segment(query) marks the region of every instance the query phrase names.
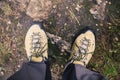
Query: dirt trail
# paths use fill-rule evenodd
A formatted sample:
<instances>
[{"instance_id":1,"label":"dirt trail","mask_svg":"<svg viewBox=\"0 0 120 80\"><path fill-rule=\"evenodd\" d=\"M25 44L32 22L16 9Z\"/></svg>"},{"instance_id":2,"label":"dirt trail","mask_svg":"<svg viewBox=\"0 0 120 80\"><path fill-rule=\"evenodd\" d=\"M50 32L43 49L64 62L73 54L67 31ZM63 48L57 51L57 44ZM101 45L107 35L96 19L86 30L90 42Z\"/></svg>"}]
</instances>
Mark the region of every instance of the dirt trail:
<instances>
[{"instance_id":1,"label":"dirt trail","mask_svg":"<svg viewBox=\"0 0 120 80\"><path fill-rule=\"evenodd\" d=\"M100 72L106 76L109 80L117 79L119 80L119 77L115 77L119 75L118 74L117 70L119 69L120 65L118 65L119 58L116 58L116 55L119 51L119 42L120 40L118 36L120 36L119 30L120 30L118 25L119 25L120 18L108 13L108 7L106 6L110 6L112 2L113 1L109 2L105 0L1 0L0 3L0 34L1 32L0 39L0 80L4 80L19 69L23 62L26 62L27 60L24 48L24 38L26 33L33 21L34 21L38 20L43 22L46 31L54 36L63 40L62 44L66 40L65 44L71 44L73 38L77 32L81 29L86 26L90 26L92 28L96 31L97 38L96 40L97 44L94 58L92 59L90 65L89 63L88 68L99 71ZM62 52L58 49L60 46L59 44L57 49L54 40L52 44L51 42L52 42L49 38L49 55L51 64L51 68L53 80L61 80L62 70L63 72L64 67L67 62L69 55L68 53ZM114 4L111 8L117 8ZM113 78L111 78L112 74L110 73L114 73ZM113 9L117 12L119 12L119 10ZM100 69L102 65L103 69ZM111 12L115 12L113 11L111 10ZM100 54L102 55L98 55L98 53ZM106 64L110 64L110 66L108 65ZM114 66L112 65L116 65L116 67ZM70 48L70 45L66 45L69 46ZM115 4L117 3L112 3ZM112 15L113 17L110 16Z\"/></svg>"}]
</instances>

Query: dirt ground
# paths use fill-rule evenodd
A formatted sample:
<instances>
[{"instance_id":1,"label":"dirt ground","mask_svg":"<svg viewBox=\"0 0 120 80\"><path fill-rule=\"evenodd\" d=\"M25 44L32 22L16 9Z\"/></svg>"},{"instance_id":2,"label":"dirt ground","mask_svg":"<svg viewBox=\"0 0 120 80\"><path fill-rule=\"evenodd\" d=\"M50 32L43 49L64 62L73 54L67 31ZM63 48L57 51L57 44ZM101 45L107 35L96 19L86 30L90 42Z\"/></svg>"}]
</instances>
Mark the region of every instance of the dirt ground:
<instances>
[{"instance_id":1,"label":"dirt ground","mask_svg":"<svg viewBox=\"0 0 120 80\"><path fill-rule=\"evenodd\" d=\"M28 62L27 55L26 57L24 46L24 41L25 35L27 31L33 22L34 20L38 20L42 21L45 28L45 31L50 33L56 36L60 36L63 40L71 44L73 40L73 38L79 31L81 29L87 26L88 26L94 29L96 33L96 49L92 59L88 65L87 66L90 70L94 70L99 72L105 76L109 80L120 80L120 27L120 1L118 0L108 0L110 1L102 0L50 0L0 0L0 53L0 80L5 80L11 75L20 69L21 66L23 62ZM49 58L53 80L61 80L61 76L66 63L67 63L69 57L69 53L61 52L56 46L56 45L51 43L50 38L49 40ZM40 5L39 5L34 1L40 1ZM32 4L35 3L34 5Z\"/></svg>"}]
</instances>

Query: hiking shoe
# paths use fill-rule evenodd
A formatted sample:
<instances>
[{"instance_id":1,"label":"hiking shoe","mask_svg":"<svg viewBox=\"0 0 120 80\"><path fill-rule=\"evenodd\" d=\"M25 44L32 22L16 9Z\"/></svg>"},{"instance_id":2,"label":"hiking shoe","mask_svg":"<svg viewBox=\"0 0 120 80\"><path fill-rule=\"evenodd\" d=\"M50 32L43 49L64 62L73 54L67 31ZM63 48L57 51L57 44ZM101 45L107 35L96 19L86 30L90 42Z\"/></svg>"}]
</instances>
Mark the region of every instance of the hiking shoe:
<instances>
[{"instance_id":1,"label":"hiking shoe","mask_svg":"<svg viewBox=\"0 0 120 80\"><path fill-rule=\"evenodd\" d=\"M90 30L89 30L85 31L85 32L80 34L76 39L73 44L72 49L71 57L69 57L73 60L73 64L80 64L84 66L86 66L90 60L95 49L95 37L94 33Z\"/></svg>"},{"instance_id":2,"label":"hiking shoe","mask_svg":"<svg viewBox=\"0 0 120 80\"><path fill-rule=\"evenodd\" d=\"M40 62L43 60L48 58L48 52L47 54L48 47L48 43L46 34L42 28L42 27L41 23L38 24L37 22L37 24L33 24L28 31L25 38L25 47L28 59L31 61Z\"/></svg>"}]
</instances>

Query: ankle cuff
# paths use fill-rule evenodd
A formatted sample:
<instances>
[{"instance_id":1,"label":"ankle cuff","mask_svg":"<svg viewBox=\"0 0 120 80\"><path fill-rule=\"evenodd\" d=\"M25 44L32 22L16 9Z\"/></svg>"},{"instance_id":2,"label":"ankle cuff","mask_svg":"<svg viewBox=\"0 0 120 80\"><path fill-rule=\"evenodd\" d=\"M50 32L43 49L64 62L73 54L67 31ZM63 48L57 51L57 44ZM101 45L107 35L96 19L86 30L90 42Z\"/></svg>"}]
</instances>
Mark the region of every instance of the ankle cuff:
<instances>
[{"instance_id":1,"label":"ankle cuff","mask_svg":"<svg viewBox=\"0 0 120 80\"><path fill-rule=\"evenodd\" d=\"M42 62L43 60L43 58L41 57L34 57L32 56L30 60L31 61L38 62Z\"/></svg>"},{"instance_id":2,"label":"ankle cuff","mask_svg":"<svg viewBox=\"0 0 120 80\"><path fill-rule=\"evenodd\" d=\"M79 61L73 61L73 64L79 64L83 66L86 66L85 62Z\"/></svg>"}]
</instances>

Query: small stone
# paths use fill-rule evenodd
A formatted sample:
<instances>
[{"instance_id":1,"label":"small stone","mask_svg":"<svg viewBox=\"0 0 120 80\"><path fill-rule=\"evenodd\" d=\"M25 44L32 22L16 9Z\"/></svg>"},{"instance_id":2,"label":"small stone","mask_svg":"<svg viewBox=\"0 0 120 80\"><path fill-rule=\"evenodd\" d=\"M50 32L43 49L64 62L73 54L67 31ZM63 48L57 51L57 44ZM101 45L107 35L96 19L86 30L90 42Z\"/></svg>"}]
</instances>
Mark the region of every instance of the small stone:
<instances>
[{"instance_id":1,"label":"small stone","mask_svg":"<svg viewBox=\"0 0 120 80\"><path fill-rule=\"evenodd\" d=\"M102 0L97 0L97 4L101 4L102 2Z\"/></svg>"},{"instance_id":2,"label":"small stone","mask_svg":"<svg viewBox=\"0 0 120 80\"><path fill-rule=\"evenodd\" d=\"M53 5L54 10L56 7L56 5Z\"/></svg>"},{"instance_id":3,"label":"small stone","mask_svg":"<svg viewBox=\"0 0 120 80\"><path fill-rule=\"evenodd\" d=\"M17 26L20 27L23 25L18 22Z\"/></svg>"},{"instance_id":4,"label":"small stone","mask_svg":"<svg viewBox=\"0 0 120 80\"><path fill-rule=\"evenodd\" d=\"M113 3L109 2L107 3L110 5Z\"/></svg>"},{"instance_id":5,"label":"small stone","mask_svg":"<svg viewBox=\"0 0 120 80\"><path fill-rule=\"evenodd\" d=\"M49 70L52 72L53 70L54 69Z\"/></svg>"},{"instance_id":6,"label":"small stone","mask_svg":"<svg viewBox=\"0 0 120 80\"><path fill-rule=\"evenodd\" d=\"M83 5L79 6L81 5L77 5L75 9L78 11L81 10L79 9L83 7Z\"/></svg>"},{"instance_id":7,"label":"small stone","mask_svg":"<svg viewBox=\"0 0 120 80\"><path fill-rule=\"evenodd\" d=\"M61 68L64 68L63 64L62 66L61 64Z\"/></svg>"},{"instance_id":8,"label":"small stone","mask_svg":"<svg viewBox=\"0 0 120 80\"><path fill-rule=\"evenodd\" d=\"M91 9L89 10L91 14L92 14L94 19L100 20L104 20L105 19L105 15L104 12L105 14L106 2L102 0L97 0L97 4L93 5Z\"/></svg>"},{"instance_id":9,"label":"small stone","mask_svg":"<svg viewBox=\"0 0 120 80\"><path fill-rule=\"evenodd\" d=\"M11 21L8 21L7 24L11 24Z\"/></svg>"},{"instance_id":10,"label":"small stone","mask_svg":"<svg viewBox=\"0 0 120 80\"><path fill-rule=\"evenodd\" d=\"M95 25L98 26L98 24Z\"/></svg>"},{"instance_id":11,"label":"small stone","mask_svg":"<svg viewBox=\"0 0 120 80\"><path fill-rule=\"evenodd\" d=\"M108 25L112 25L112 23L107 23Z\"/></svg>"},{"instance_id":12,"label":"small stone","mask_svg":"<svg viewBox=\"0 0 120 80\"><path fill-rule=\"evenodd\" d=\"M118 41L119 40L118 37L115 37L115 40Z\"/></svg>"},{"instance_id":13,"label":"small stone","mask_svg":"<svg viewBox=\"0 0 120 80\"><path fill-rule=\"evenodd\" d=\"M64 23L64 26L68 25L66 24L68 23Z\"/></svg>"},{"instance_id":14,"label":"small stone","mask_svg":"<svg viewBox=\"0 0 120 80\"><path fill-rule=\"evenodd\" d=\"M112 51L115 53L117 53L117 50Z\"/></svg>"},{"instance_id":15,"label":"small stone","mask_svg":"<svg viewBox=\"0 0 120 80\"><path fill-rule=\"evenodd\" d=\"M20 68L20 65L18 65L18 68Z\"/></svg>"},{"instance_id":16,"label":"small stone","mask_svg":"<svg viewBox=\"0 0 120 80\"><path fill-rule=\"evenodd\" d=\"M61 14L59 13L56 14L58 15L56 16L61 17Z\"/></svg>"},{"instance_id":17,"label":"small stone","mask_svg":"<svg viewBox=\"0 0 120 80\"><path fill-rule=\"evenodd\" d=\"M68 9L68 7L65 8Z\"/></svg>"},{"instance_id":18,"label":"small stone","mask_svg":"<svg viewBox=\"0 0 120 80\"><path fill-rule=\"evenodd\" d=\"M2 77L4 74L4 72L2 70L1 73Z\"/></svg>"},{"instance_id":19,"label":"small stone","mask_svg":"<svg viewBox=\"0 0 120 80\"><path fill-rule=\"evenodd\" d=\"M111 26L107 27L110 29L111 29Z\"/></svg>"},{"instance_id":20,"label":"small stone","mask_svg":"<svg viewBox=\"0 0 120 80\"><path fill-rule=\"evenodd\" d=\"M52 22L48 22L51 24L52 24Z\"/></svg>"},{"instance_id":21,"label":"small stone","mask_svg":"<svg viewBox=\"0 0 120 80\"><path fill-rule=\"evenodd\" d=\"M64 52L66 50L62 49L61 48L61 52ZM62 53L62 55L63 55L63 54Z\"/></svg>"},{"instance_id":22,"label":"small stone","mask_svg":"<svg viewBox=\"0 0 120 80\"><path fill-rule=\"evenodd\" d=\"M98 32L100 29L97 29Z\"/></svg>"},{"instance_id":23,"label":"small stone","mask_svg":"<svg viewBox=\"0 0 120 80\"><path fill-rule=\"evenodd\" d=\"M108 3L108 1L104 1L107 3Z\"/></svg>"},{"instance_id":24,"label":"small stone","mask_svg":"<svg viewBox=\"0 0 120 80\"><path fill-rule=\"evenodd\" d=\"M95 15L98 14L97 9L91 8L90 11L90 13Z\"/></svg>"}]
</instances>

